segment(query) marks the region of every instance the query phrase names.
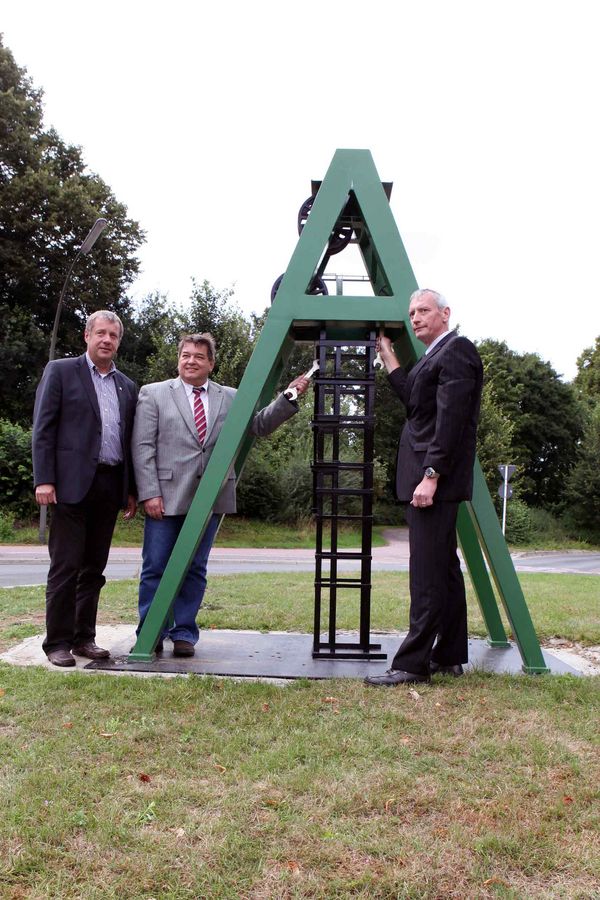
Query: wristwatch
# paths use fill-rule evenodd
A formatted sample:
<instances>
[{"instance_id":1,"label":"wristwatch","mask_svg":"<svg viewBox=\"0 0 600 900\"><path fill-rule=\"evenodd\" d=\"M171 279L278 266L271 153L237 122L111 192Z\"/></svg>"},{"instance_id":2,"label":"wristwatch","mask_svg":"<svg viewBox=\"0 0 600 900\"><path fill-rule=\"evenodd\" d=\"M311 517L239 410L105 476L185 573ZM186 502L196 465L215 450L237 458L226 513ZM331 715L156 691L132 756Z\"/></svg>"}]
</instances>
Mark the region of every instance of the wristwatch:
<instances>
[{"instance_id":1,"label":"wristwatch","mask_svg":"<svg viewBox=\"0 0 600 900\"><path fill-rule=\"evenodd\" d=\"M438 478L439 477L439 473L435 471L432 467L427 467L425 470L425 477L432 479L434 478Z\"/></svg>"}]
</instances>

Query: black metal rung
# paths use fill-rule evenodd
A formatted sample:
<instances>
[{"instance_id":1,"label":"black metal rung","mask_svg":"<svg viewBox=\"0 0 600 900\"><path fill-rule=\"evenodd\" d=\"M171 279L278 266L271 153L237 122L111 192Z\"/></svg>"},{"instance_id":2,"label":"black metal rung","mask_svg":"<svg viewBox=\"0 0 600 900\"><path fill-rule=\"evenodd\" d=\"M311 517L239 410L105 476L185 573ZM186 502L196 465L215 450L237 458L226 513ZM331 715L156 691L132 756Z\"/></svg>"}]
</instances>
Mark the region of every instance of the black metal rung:
<instances>
[{"instance_id":1,"label":"black metal rung","mask_svg":"<svg viewBox=\"0 0 600 900\"><path fill-rule=\"evenodd\" d=\"M319 460L310 464L313 471L324 472L333 471L331 472L344 471L371 471L375 463L363 463L351 462Z\"/></svg>"},{"instance_id":2,"label":"black metal rung","mask_svg":"<svg viewBox=\"0 0 600 900\"><path fill-rule=\"evenodd\" d=\"M330 488L318 486L314 490L317 495L342 496L363 496L372 493L371 489L336 488L332 487Z\"/></svg>"},{"instance_id":3,"label":"black metal rung","mask_svg":"<svg viewBox=\"0 0 600 900\"><path fill-rule=\"evenodd\" d=\"M375 424L375 415L359 414L351 415L337 411L327 412L323 410L316 412L314 418L310 423L313 427L317 424L332 424L361 423L365 422Z\"/></svg>"},{"instance_id":4,"label":"black metal rung","mask_svg":"<svg viewBox=\"0 0 600 900\"><path fill-rule=\"evenodd\" d=\"M346 550L344 551L324 551L315 553L316 558L325 559L336 559L349 560L368 558L372 558L371 554L365 554L360 551L354 551Z\"/></svg>"},{"instance_id":5,"label":"black metal rung","mask_svg":"<svg viewBox=\"0 0 600 900\"><path fill-rule=\"evenodd\" d=\"M367 515L334 513L322 513L316 514L314 508L312 511L316 518L323 520L326 519L338 519L346 521L352 520L353 521L366 521L373 520L373 515L371 514Z\"/></svg>"},{"instance_id":6,"label":"black metal rung","mask_svg":"<svg viewBox=\"0 0 600 900\"><path fill-rule=\"evenodd\" d=\"M371 660L386 659L388 654L374 651L379 650L381 645L373 644L369 644L369 649L365 649L359 644L335 644L331 650L331 644L319 644L319 649L313 649L312 656L315 659L342 659ZM340 647L346 648L341 650L337 650Z\"/></svg>"},{"instance_id":7,"label":"black metal rung","mask_svg":"<svg viewBox=\"0 0 600 900\"><path fill-rule=\"evenodd\" d=\"M315 581L315 587L328 588L334 587L339 588L362 588L364 587L371 588L371 582L364 582L359 579L343 579L339 578L333 579L322 578L321 581Z\"/></svg>"}]
</instances>

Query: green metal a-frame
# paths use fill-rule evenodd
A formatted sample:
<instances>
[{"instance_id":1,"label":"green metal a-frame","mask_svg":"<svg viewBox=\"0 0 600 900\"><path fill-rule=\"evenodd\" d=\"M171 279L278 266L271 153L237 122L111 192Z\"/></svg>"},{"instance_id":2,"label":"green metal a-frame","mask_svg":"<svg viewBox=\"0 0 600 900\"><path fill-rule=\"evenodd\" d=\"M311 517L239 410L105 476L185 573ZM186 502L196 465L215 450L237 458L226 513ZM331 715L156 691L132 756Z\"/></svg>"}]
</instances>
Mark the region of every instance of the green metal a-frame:
<instances>
[{"instance_id":1,"label":"green metal a-frame","mask_svg":"<svg viewBox=\"0 0 600 900\"><path fill-rule=\"evenodd\" d=\"M409 296L418 286L369 150L337 150L320 187L235 398L136 643L129 657L130 661L149 661L203 534L219 492L233 462L238 478L254 439L249 430L255 411L269 402L296 340L313 340L324 327L329 337L352 340L363 336L367 330L385 328L387 334L398 339L396 345L403 366L420 357L425 350L407 325ZM459 540L489 634L489 644L494 647L509 647L493 586L493 581L520 652L525 673L543 673L548 671L479 463L476 463L473 501L461 505L458 522ZM344 211L349 217L375 296L315 296L309 292L331 236Z\"/></svg>"}]
</instances>

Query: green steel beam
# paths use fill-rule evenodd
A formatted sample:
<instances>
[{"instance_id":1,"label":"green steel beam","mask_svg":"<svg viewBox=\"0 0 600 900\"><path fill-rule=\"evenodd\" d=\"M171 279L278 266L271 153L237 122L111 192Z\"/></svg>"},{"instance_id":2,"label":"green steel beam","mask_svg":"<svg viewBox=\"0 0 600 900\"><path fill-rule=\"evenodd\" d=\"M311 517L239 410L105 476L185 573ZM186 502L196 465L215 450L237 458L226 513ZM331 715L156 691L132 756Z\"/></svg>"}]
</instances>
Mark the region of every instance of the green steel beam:
<instances>
[{"instance_id":1,"label":"green steel beam","mask_svg":"<svg viewBox=\"0 0 600 900\"><path fill-rule=\"evenodd\" d=\"M493 588L481 549L477 532L469 513L467 503L462 503L459 508L457 527L461 548L472 584L476 586L476 594L488 633L488 642L491 647L498 647L509 648L510 644L506 636Z\"/></svg>"},{"instance_id":2,"label":"green steel beam","mask_svg":"<svg viewBox=\"0 0 600 900\"><path fill-rule=\"evenodd\" d=\"M330 338L351 340L362 337L368 330L383 328L394 337L402 364L418 359L425 350L407 325L409 296L418 286L369 150L338 150L320 187L235 398L139 636L129 660L149 660L178 591L186 575L230 466L234 464L238 478L254 439L250 431L253 414L269 401L295 340L316 340L323 327ZM472 502L461 509L458 527L461 544L493 646L506 646L506 638L480 546L480 541L528 672L547 671L518 581L478 465L476 469L476 492ZM329 237L350 199L360 212L356 220L357 242L376 296L313 296L307 293L327 247Z\"/></svg>"},{"instance_id":3,"label":"green steel beam","mask_svg":"<svg viewBox=\"0 0 600 900\"><path fill-rule=\"evenodd\" d=\"M481 546L499 595L513 635L519 649L523 663L523 670L529 674L539 674L549 672L543 656L516 571L505 540L478 460L475 462L473 500L466 506L473 525L477 532Z\"/></svg>"}]
</instances>

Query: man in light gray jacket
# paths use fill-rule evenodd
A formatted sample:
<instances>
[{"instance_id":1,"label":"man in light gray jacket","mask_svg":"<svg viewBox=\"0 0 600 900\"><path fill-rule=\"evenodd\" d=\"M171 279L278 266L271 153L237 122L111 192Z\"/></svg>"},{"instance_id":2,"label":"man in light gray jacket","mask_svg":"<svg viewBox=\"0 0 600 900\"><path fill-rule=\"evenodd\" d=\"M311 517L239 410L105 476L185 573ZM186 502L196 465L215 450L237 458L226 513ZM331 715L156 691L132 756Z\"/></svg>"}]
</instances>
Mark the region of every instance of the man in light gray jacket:
<instances>
[{"instance_id":1,"label":"man in light gray jacket","mask_svg":"<svg viewBox=\"0 0 600 900\"><path fill-rule=\"evenodd\" d=\"M178 347L178 378L147 385L140 390L133 431L132 451L139 501L143 502L146 515L139 594L139 630L149 609L167 563L236 393L235 389L217 384L208 380L216 361L215 341L210 333L183 335ZM206 587L207 562L222 514L236 512L235 473L232 468L213 508L213 513L188 572L173 605L174 625L167 634L172 639L174 656L193 656L199 633L196 618ZM288 390L295 387L299 396L308 389L309 380L300 375L270 404L254 416L252 432L258 436L268 435L298 411L297 403L286 396ZM157 653L163 650L162 637L156 648Z\"/></svg>"}]
</instances>

